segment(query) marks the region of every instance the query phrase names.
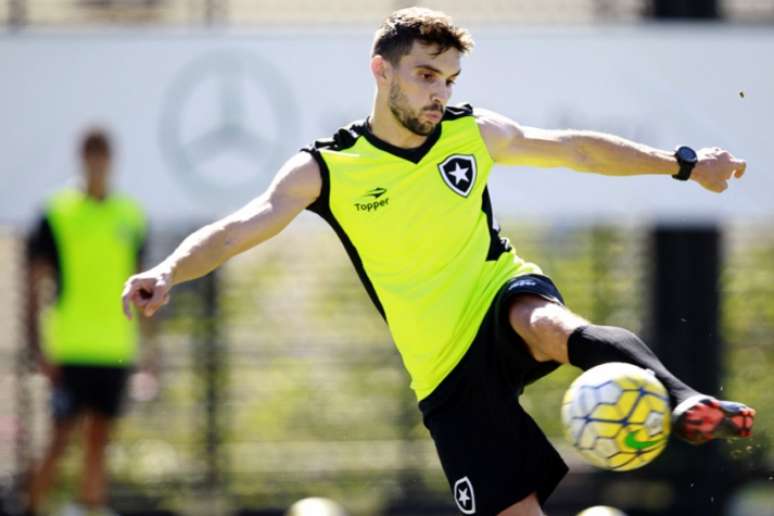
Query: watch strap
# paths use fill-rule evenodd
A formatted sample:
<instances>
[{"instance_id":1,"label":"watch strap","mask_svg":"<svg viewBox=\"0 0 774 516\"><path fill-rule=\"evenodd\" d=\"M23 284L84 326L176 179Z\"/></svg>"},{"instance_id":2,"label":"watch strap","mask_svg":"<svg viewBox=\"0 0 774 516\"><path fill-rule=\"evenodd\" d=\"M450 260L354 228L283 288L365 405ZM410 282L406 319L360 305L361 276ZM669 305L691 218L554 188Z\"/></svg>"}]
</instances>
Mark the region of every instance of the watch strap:
<instances>
[{"instance_id":1,"label":"watch strap","mask_svg":"<svg viewBox=\"0 0 774 516\"><path fill-rule=\"evenodd\" d=\"M682 181L687 181L691 176L692 172L696 165L696 161L686 161L680 158L679 151L676 151L674 155L677 161L679 166L679 170L677 174L671 175L674 179Z\"/></svg>"}]
</instances>

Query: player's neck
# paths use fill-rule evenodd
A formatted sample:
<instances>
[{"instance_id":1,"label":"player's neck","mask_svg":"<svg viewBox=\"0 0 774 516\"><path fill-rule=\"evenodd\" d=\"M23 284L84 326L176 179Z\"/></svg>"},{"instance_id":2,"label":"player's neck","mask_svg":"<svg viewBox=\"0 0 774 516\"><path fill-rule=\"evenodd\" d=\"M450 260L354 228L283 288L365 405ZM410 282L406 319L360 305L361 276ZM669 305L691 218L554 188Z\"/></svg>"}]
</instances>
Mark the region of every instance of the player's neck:
<instances>
[{"instance_id":1,"label":"player's neck","mask_svg":"<svg viewBox=\"0 0 774 516\"><path fill-rule=\"evenodd\" d=\"M403 126L387 108L380 109L378 106L374 106L373 112L368 119L369 130L378 138L396 147L409 149L421 146L426 141L427 136L418 135L407 129Z\"/></svg>"},{"instance_id":2,"label":"player's neck","mask_svg":"<svg viewBox=\"0 0 774 516\"><path fill-rule=\"evenodd\" d=\"M107 190L106 188L90 185L86 184L88 185L84 185L83 190L87 197L94 201L99 202L104 201L107 197Z\"/></svg>"}]
</instances>

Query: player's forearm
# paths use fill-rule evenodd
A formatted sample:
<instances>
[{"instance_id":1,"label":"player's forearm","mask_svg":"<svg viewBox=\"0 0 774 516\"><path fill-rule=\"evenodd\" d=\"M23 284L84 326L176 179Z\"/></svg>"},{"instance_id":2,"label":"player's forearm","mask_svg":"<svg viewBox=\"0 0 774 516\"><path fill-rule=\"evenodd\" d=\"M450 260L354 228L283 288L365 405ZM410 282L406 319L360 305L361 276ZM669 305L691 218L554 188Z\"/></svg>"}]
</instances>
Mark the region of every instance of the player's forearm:
<instances>
[{"instance_id":1,"label":"player's forearm","mask_svg":"<svg viewBox=\"0 0 774 516\"><path fill-rule=\"evenodd\" d=\"M205 275L219 267L230 258L272 237L287 225L291 217L287 217L279 204L261 197L241 210L234 213L225 218L203 227L188 236L169 257L155 268L167 275L172 285L192 280Z\"/></svg>"},{"instance_id":2,"label":"player's forearm","mask_svg":"<svg viewBox=\"0 0 774 516\"><path fill-rule=\"evenodd\" d=\"M678 173L679 167L672 151L666 151L607 134L591 132L572 132L566 136L566 142L572 150L569 167L575 170L613 176L625 176L647 174L659 174L670 175Z\"/></svg>"},{"instance_id":3,"label":"player's forearm","mask_svg":"<svg viewBox=\"0 0 774 516\"><path fill-rule=\"evenodd\" d=\"M207 274L222 264L225 260L224 246L227 239L227 227L220 221L202 227L186 237L168 258L154 268L166 274L172 285L195 279Z\"/></svg>"}]
</instances>

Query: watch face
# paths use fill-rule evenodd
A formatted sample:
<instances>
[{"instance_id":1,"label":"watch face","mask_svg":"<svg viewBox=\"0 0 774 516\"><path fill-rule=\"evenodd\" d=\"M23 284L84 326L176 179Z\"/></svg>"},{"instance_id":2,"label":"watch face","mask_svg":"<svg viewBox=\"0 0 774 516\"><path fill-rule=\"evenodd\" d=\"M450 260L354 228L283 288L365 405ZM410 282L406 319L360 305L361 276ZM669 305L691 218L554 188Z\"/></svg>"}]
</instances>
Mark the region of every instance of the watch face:
<instances>
[{"instance_id":1,"label":"watch face","mask_svg":"<svg viewBox=\"0 0 774 516\"><path fill-rule=\"evenodd\" d=\"M691 163L695 163L697 160L697 155L695 151L691 148L686 146L682 146L677 149L676 153L679 160L684 162Z\"/></svg>"}]
</instances>

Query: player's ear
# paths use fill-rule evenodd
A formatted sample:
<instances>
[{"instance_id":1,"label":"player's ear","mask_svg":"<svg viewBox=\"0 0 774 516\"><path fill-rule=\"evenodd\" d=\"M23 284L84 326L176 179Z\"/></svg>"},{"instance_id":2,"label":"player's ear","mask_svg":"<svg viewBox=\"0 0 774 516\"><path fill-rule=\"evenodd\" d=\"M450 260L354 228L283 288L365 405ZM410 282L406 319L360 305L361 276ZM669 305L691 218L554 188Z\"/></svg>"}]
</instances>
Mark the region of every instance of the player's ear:
<instances>
[{"instance_id":1,"label":"player's ear","mask_svg":"<svg viewBox=\"0 0 774 516\"><path fill-rule=\"evenodd\" d=\"M380 55L378 53L372 57L370 65L372 73L374 77L377 82L382 82L388 80L388 75L390 71L391 66L389 62Z\"/></svg>"}]
</instances>

